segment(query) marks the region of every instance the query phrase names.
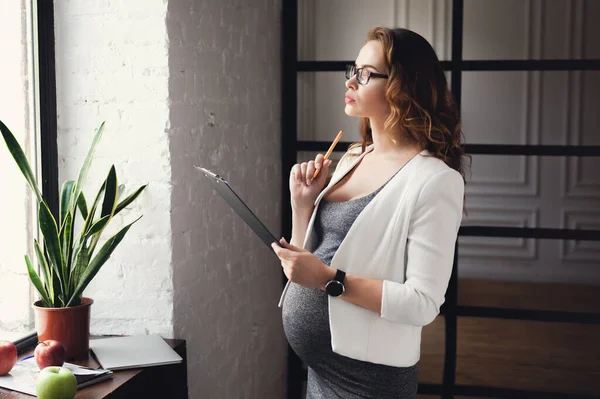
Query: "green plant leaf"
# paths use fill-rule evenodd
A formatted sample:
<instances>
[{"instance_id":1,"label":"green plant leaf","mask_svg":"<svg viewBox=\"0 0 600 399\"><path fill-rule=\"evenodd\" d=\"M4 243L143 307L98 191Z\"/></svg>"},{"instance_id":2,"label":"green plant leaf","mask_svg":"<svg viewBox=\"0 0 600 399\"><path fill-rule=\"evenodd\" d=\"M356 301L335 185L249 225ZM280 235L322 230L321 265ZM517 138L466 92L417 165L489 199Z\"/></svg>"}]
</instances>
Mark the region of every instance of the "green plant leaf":
<instances>
[{"instance_id":1,"label":"green plant leaf","mask_svg":"<svg viewBox=\"0 0 600 399\"><path fill-rule=\"evenodd\" d=\"M40 229L45 239L45 246L48 253L48 258L55 269L56 273L61 281L61 292L65 288L63 283L62 276L64 275L62 257L58 231L56 222L45 202L40 202L38 215L39 219ZM55 293L57 292L55 285Z\"/></svg>"},{"instance_id":2,"label":"green plant leaf","mask_svg":"<svg viewBox=\"0 0 600 399\"><path fill-rule=\"evenodd\" d=\"M87 203L84 195L82 191L79 196L77 201L77 205L79 209L84 220L87 219L88 215Z\"/></svg>"},{"instance_id":3,"label":"green plant leaf","mask_svg":"<svg viewBox=\"0 0 600 399\"><path fill-rule=\"evenodd\" d=\"M87 177L88 172L96 150L97 145L101 138L104 131L105 122L102 123L96 132L86 158L83 163L78 175L77 181L74 188L74 193L72 198L78 198Z\"/></svg>"},{"instance_id":4,"label":"green plant leaf","mask_svg":"<svg viewBox=\"0 0 600 399\"><path fill-rule=\"evenodd\" d=\"M125 208L135 200L143 191L147 186L148 185L144 185L139 188L133 193L126 198L118 204L115 210L114 215L118 214L121 210Z\"/></svg>"},{"instance_id":5,"label":"green plant leaf","mask_svg":"<svg viewBox=\"0 0 600 399\"><path fill-rule=\"evenodd\" d=\"M132 225L141 218L141 216L133 222L123 228L106 242L99 251L97 255L93 258L81 277L81 278L73 294L67 303L67 307L79 296L81 295L84 290L98 272L102 266L109 258L115 249L122 240Z\"/></svg>"},{"instance_id":6,"label":"green plant leaf","mask_svg":"<svg viewBox=\"0 0 600 399\"><path fill-rule=\"evenodd\" d=\"M67 213L69 212L72 192L74 184L74 181L70 180L64 183L61 190L60 213L60 226L62 227Z\"/></svg>"},{"instance_id":7,"label":"green plant leaf","mask_svg":"<svg viewBox=\"0 0 600 399\"><path fill-rule=\"evenodd\" d=\"M118 185L115 166L113 165L110 170L106 179L105 183L105 187L104 198L102 206L101 215L102 218L106 216L112 216L117 202L117 197Z\"/></svg>"},{"instance_id":8,"label":"green plant leaf","mask_svg":"<svg viewBox=\"0 0 600 399\"><path fill-rule=\"evenodd\" d=\"M73 214L70 212L68 212L65 219L64 226L60 233L60 241L62 252L63 260L62 276L62 280L65 286L65 290L68 291L69 288L67 284L70 273L71 261L71 254L73 242Z\"/></svg>"},{"instance_id":9,"label":"green plant leaf","mask_svg":"<svg viewBox=\"0 0 600 399\"><path fill-rule=\"evenodd\" d=\"M102 194L104 193L106 182L104 182L100 188L89 212L88 216L85 220L84 226L83 228L83 232L81 236L81 241L86 237L89 230L93 223L93 219Z\"/></svg>"},{"instance_id":10,"label":"green plant leaf","mask_svg":"<svg viewBox=\"0 0 600 399\"><path fill-rule=\"evenodd\" d=\"M44 278L46 288L47 286L47 291L48 297L53 299L50 301L53 301L54 296L54 292L52 274L50 267L40 245L38 241L34 238L34 247L38 263L42 271Z\"/></svg>"},{"instance_id":11,"label":"green plant leaf","mask_svg":"<svg viewBox=\"0 0 600 399\"><path fill-rule=\"evenodd\" d=\"M14 159L25 178L37 197L38 202L42 202L43 198L40 189L39 189L34 175L24 152L14 136L5 124L0 120L0 130L8 148Z\"/></svg>"},{"instance_id":12,"label":"green plant leaf","mask_svg":"<svg viewBox=\"0 0 600 399\"><path fill-rule=\"evenodd\" d=\"M87 240L82 243L82 245L77 249L75 257L74 266L71 272L70 281L70 286L75 287L79 284L80 278L83 273L87 267L89 263L90 254L89 249L87 245ZM70 294L73 295L73 293Z\"/></svg>"},{"instance_id":13,"label":"green plant leaf","mask_svg":"<svg viewBox=\"0 0 600 399\"><path fill-rule=\"evenodd\" d=\"M88 236L93 236L93 235L102 231L108 223L111 218L111 215L106 215L93 224L87 233Z\"/></svg>"},{"instance_id":14,"label":"green plant leaf","mask_svg":"<svg viewBox=\"0 0 600 399\"><path fill-rule=\"evenodd\" d=\"M50 268L52 284L54 288L53 292L53 296L51 299L54 307L59 307L61 306L59 299L59 295L62 289L62 282L60 276L59 270L50 262L47 249L44 252L45 257L48 261ZM45 245L42 244L42 248L46 248Z\"/></svg>"},{"instance_id":15,"label":"green plant leaf","mask_svg":"<svg viewBox=\"0 0 600 399\"><path fill-rule=\"evenodd\" d=\"M86 232L86 234L93 237L90 243L90 255L94 254L95 249L97 245L103 230L113 216L117 201L117 197L118 183L115 168L113 164L104 183L104 195L101 213L100 212L101 218L98 222L108 217L106 221L99 225L97 225L94 234L91 233L91 226Z\"/></svg>"},{"instance_id":16,"label":"green plant leaf","mask_svg":"<svg viewBox=\"0 0 600 399\"><path fill-rule=\"evenodd\" d=\"M25 259L29 276L32 283L41 295L42 301L45 307L51 307L50 300L46 291L38 275L33 267L32 263L28 255L25 255Z\"/></svg>"}]
</instances>

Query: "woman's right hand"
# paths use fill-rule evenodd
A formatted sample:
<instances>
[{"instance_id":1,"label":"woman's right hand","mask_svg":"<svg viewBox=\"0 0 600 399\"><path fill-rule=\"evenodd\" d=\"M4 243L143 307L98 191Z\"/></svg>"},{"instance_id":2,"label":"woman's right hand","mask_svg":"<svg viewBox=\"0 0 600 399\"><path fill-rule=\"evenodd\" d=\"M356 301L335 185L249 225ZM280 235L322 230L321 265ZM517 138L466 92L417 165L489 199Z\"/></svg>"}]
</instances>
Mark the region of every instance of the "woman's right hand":
<instances>
[{"instance_id":1,"label":"woman's right hand","mask_svg":"<svg viewBox=\"0 0 600 399\"><path fill-rule=\"evenodd\" d=\"M314 160L294 165L291 171L289 180L292 208L295 210L312 210L314 205L315 200L324 187L328 173L328 169L332 161L328 159L324 160L324 154L318 154ZM313 180L311 180L313 175L317 169L321 169L318 176Z\"/></svg>"}]
</instances>

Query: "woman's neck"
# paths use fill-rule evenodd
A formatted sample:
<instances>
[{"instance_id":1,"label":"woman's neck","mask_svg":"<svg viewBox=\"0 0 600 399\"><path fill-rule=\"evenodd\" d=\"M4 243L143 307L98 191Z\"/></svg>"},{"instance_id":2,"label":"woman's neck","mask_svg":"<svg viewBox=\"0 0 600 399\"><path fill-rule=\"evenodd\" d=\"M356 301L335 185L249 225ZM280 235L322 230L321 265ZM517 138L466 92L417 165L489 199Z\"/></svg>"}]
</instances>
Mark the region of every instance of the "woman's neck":
<instances>
[{"instance_id":1,"label":"woman's neck","mask_svg":"<svg viewBox=\"0 0 600 399\"><path fill-rule=\"evenodd\" d=\"M379 157L393 157L402 156L408 154L415 154L423 150L414 143L409 142L399 127L393 130L390 134L386 134L384 127L384 121L369 119L373 141L373 153ZM395 138L393 141L391 137Z\"/></svg>"}]
</instances>

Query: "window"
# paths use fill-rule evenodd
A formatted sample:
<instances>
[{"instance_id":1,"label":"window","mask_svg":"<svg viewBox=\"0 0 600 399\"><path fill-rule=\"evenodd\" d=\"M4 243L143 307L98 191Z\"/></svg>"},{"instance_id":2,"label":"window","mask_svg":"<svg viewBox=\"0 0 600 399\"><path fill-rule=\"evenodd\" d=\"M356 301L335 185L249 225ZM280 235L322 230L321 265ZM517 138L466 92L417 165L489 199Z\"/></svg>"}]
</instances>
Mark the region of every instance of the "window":
<instances>
[{"instance_id":1,"label":"window","mask_svg":"<svg viewBox=\"0 0 600 399\"><path fill-rule=\"evenodd\" d=\"M37 224L35 199L6 147L4 140L0 140L0 194L2 198L0 208L0 339L16 341L33 332L34 328L33 313L31 307L35 294L29 280L24 260L24 254L30 252L33 236L37 231ZM37 133L36 79L34 49L34 28L35 2L27 1L2 2L0 6L0 47L2 51L2 61L0 65L0 85L2 92L0 99L0 118L14 134L26 153L39 181L41 176L38 159L39 137Z\"/></svg>"}]
</instances>

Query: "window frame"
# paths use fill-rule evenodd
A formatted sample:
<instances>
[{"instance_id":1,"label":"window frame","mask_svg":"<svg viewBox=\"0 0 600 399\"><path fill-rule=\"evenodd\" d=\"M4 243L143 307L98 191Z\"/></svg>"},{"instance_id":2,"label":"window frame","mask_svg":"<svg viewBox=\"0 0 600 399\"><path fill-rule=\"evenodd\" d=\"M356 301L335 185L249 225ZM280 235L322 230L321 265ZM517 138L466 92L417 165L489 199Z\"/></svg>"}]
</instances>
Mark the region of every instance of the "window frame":
<instances>
[{"instance_id":1,"label":"window frame","mask_svg":"<svg viewBox=\"0 0 600 399\"><path fill-rule=\"evenodd\" d=\"M57 110L54 32L54 0L31 0L32 17L34 84L35 119L34 123L36 136L40 138L40 146L39 150L41 161L41 188L43 196L47 202L51 212L57 217L59 210L58 161L57 134ZM19 354L35 346L38 341L37 332L32 332L14 341Z\"/></svg>"}]
</instances>

